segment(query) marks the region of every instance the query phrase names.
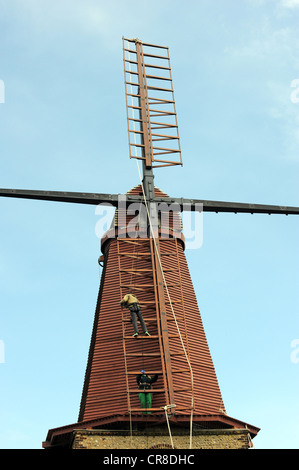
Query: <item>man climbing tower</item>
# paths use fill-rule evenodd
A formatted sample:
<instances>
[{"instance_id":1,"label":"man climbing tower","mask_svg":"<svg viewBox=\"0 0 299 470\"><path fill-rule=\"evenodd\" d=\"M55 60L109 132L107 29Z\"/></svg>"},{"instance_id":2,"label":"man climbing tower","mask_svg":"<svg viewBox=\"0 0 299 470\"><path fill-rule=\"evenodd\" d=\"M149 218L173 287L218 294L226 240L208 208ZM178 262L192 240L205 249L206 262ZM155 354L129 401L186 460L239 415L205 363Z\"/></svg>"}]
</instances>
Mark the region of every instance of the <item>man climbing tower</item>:
<instances>
[{"instance_id":1,"label":"man climbing tower","mask_svg":"<svg viewBox=\"0 0 299 470\"><path fill-rule=\"evenodd\" d=\"M141 408L146 409L151 408L152 406L152 396L150 392L151 388L151 384L157 381L158 377L158 375L157 374L152 377L146 374L145 370L141 370L141 374L138 374L136 377L137 384L140 391L139 394L139 401L140 399ZM143 411L143 414L151 414L151 411Z\"/></svg>"},{"instance_id":2,"label":"man climbing tower","mask_svg":"<svg viewBox=\"0 0 299 470\"><path fill-rule=\"evenodd\" d=\"M129 309L130 311L131 317L133 324L134 332L133 336L138 338L139 332L138 333L137 316L139 320L142 328L145 335L150 336L149 331L148 333L147 328L142 316L139 302L137 298L131 293L127 293L124 297L120 303L122 307L123 306Z\"/></svg>"}]
</instances>

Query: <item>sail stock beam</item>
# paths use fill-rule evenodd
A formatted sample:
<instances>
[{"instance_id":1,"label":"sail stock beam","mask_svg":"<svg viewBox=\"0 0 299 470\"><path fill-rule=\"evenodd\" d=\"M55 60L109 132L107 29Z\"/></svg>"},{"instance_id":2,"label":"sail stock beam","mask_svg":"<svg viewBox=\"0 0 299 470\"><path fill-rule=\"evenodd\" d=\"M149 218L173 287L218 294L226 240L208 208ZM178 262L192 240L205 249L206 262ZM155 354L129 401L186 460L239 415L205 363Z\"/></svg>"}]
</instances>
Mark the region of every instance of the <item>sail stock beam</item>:
<instances>
[{"instance_id":1,"label":"sail stock beam","mask_svg":"<svg viewBox=\"0 0 299 470\"><path fill-rule=\"evenodd\" d=\"M133 203L144 203L143 196L114 194L73 192L63 191L52 191L36 190L18 189L0 188L0 197L18 198L59 202L67 202L71 203L95 205L101 204L109 206L117 207L121 204L127 206ZM171 210L184 211L223 212L260 214L270 214L299 215L299 207L278 205L256 204L232 202L216 201L197 199L162 197L154 197L152 202L157 204L166 203L171 207Z\"/></svg>"}]
</instances>

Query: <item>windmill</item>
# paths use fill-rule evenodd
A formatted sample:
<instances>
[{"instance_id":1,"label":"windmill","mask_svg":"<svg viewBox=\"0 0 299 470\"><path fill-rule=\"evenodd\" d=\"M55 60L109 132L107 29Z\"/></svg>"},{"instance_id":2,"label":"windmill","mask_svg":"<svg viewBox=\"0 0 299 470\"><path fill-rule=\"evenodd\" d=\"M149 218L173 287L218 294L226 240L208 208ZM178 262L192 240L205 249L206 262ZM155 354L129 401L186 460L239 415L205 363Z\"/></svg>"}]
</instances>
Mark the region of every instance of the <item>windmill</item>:
<instances>
[{"instance_id":1,"label":"windmill","mask_svg":"<svg viewBox=\"0 0 299 470\"><path fill-rule=\"evenodd\" d=\"M282 214L299 214L299 208L178 198L169 196L154 185L154 169L182 165L182 161L168 47L144 43L137 39L123 39L123 56L130 159L136 159L139 176L138 184L124 195L110 194L0 189L0 196L115 207L115 215L110 228L102 238L100 263L103 268L78 419L77 423L49 430L44 447L69 447L78 442L84 430L91 435L96 433L99 440L112 437L115 445L133 446L146 434L152 437L165 433L173 448L182 436L182 446L196 446L203 431L216 429L232 434L237 430L245 430L246 436L255 437L259 431L257 427L227 415L206 338L184 251L185 243L180 215L182 211ZM143 315L151 336L132 337L132 327L128 311L120 307L120 300L127 291L133 291L140 301ZM159 378L152 390L152 409L143 409L139 404L136 377L142 368L150 374L158 374ZM119 445L119 435L125 439Z\"/></svg>"}]
</instances>

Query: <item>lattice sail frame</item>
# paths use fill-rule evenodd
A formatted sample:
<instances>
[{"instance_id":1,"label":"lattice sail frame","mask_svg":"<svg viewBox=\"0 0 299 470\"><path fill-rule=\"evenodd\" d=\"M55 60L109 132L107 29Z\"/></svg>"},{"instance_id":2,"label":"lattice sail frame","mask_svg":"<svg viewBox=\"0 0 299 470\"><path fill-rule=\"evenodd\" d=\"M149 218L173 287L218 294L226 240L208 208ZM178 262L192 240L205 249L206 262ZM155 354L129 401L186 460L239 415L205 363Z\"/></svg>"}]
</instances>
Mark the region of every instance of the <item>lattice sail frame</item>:
<instances>
[{"instance_id":1,"label":"lattice sail frame","mask_svg":"<svg viewBox=\"0 0 299 470\"><path fill-rule=\"evenodd\" d=\"M137 39L127 39L123 37L123 54L125 87L128 129L129 150L130 158L143 160L147 168L182 165L182 160L176 110L175 105L173 86L168 47L144 43ZM153 75L152 69L158 70L160 75ZM150 63L145 62L149 57Z\"/></svg>"}]
</instances>

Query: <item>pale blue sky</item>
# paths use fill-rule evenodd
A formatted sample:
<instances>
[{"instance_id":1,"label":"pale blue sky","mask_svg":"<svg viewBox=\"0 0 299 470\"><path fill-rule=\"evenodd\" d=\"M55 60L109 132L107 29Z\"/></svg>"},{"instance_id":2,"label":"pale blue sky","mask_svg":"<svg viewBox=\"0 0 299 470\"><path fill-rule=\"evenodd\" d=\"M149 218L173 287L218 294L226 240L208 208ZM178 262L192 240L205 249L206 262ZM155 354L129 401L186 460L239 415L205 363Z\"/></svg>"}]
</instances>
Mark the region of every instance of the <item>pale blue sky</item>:
<instances>
[{"instance_id":1,"label":"pale blue sky","mask_svg":"<svg viewBox=\"0 0 299 470\"><path fill-rule=\"evenodd\" d=\"M169 46L184 167L156 170L155 184L170 195L205 199L299 206L299 103L291 99L291 82L299 77L299 0L197 0L112 1L90 0L0 0L0 79L5 83L5 102L0 104L0 148L1 168L0 187L10 188L123 193L140 182L135 161L129 160L122 59L122 37L139 37L142 41ZM0 366L0 448L39 448L49 429L77 421L100 276L97 260L100 253L99 239L94 235L97 218L94 207L35 201L0 199L0 339L4 352ZM298 301L299 259L298 248L299 216L204 214L202 247L186 253L217 375L228 415L262 428L254 442L255 448L299 448L299 352L290 344L299 338Z\"/></svg>"}]
</instances>

